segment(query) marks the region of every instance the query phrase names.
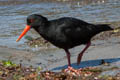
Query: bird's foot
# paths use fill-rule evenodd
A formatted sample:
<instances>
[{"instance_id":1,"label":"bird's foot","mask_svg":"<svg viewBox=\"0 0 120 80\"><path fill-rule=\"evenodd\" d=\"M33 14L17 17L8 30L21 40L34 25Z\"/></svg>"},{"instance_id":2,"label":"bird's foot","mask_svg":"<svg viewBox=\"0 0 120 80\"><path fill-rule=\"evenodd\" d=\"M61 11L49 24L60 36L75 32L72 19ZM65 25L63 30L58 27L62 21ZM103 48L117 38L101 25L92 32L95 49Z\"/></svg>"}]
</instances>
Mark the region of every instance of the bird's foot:
<instances>
[{"instance_id":1,"label":"bird's foot","mask_svg":"<svg viewBox=\"0 0 120 80\"><path fill-rule=\"evenodd\" d=\"M74 67L68 66L68 68L64 70L66 73L75 74L75 75L79 75L79 71L78 70L73 68Z\"/></svg>"}]
</instances>

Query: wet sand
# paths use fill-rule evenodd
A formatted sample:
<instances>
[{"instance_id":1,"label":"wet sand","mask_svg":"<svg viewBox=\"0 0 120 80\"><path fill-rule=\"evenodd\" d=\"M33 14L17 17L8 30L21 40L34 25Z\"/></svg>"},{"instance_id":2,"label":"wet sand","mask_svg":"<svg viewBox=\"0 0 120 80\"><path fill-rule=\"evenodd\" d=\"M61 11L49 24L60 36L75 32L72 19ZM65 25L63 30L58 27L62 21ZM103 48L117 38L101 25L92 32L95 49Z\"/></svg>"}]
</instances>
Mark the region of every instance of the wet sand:
<instances>
[{"instance_id":1,"label":"wet sand","mask_svg":"<svg viewBox=\"0 0 120 80\"><path fill-rule=\"evenodd\" d=\"M65 50L60 49L52 50L40 50L36 52L26 51L13 49L5 47L2 47L1 45L0 50L0 60L10 60L17 64L22 63L23 66L28 66L33 65L31 66L37 67L39 66L43 68L43 70L55 70L53 71L57 70L57 71L67 67L67 60L66 55L64 51ZM120 60L119 57L120 59L120 37L114 37L110 38L106 40L98 40L92 41L92 45L91 46L85 53L82 59L82 61L80 65L76 65L76 59L78 54L82 49L83 47L84 49L84 45L80 46L77 47L70 50L71 54L71 58L72 66L75 68L77 68L91 66L99 66L99 65L101 61L101 59L106 59L109 63L109 61L112 62L116 62Z\"/></svg>"}]
</instances>

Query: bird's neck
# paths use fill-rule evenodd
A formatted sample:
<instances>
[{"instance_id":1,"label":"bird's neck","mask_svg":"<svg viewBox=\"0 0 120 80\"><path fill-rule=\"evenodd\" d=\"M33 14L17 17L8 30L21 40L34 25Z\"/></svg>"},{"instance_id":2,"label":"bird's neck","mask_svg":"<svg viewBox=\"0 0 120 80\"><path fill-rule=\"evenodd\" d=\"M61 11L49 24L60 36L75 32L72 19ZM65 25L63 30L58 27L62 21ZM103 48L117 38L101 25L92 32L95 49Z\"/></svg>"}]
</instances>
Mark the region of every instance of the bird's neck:
<instances>
[{"instance_id":1,"label":"bird's neck","mask_svg":"<svg viewBox=\"0 0 120 80\"><path fill-rule=\"evenodd\" d=\"M36 30L42 37L42 35L46 35L48 31L49 26L49 22L45 22L47 23L41 23L43 24L33 28Z\"/></svg>"}]
</instances>

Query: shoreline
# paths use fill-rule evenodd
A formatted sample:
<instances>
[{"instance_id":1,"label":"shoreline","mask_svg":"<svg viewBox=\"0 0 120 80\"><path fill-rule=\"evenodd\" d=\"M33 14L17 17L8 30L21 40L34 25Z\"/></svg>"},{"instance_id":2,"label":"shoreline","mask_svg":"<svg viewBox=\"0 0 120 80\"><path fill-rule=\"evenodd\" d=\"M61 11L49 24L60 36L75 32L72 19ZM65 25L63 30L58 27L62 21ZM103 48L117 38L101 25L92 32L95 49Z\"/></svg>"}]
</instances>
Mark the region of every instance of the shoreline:
<instances>
[{"instance_id":1,"label":"shoreline","mask_svg":"<svg viewBox=\"0 0 120 80\"><path fill-rule=\"evenodd\" d=\"M24 67L25 66L29 66L32 65L34 67L40 67L38 66L45 68L42 70L52 70L59 71L64 68L67 68L67 62L66 55L64 51L65 50L60 49L54 50L43 50L35 52L20 50L4 47L0 46L0 60L9 60L17 64L22 63ZM85 53L83 56L81 64L78 67L76 64L76 58L78 54L82 49L83 47L84 49L84 45L82 45L72 49L70 49L71 54L71 58L72 66L76 68L86 67L93 66L98 66L98 64L102 59L106 59L111 60L111 59L115 60L119 58L120 58L119 52L120 44L120 37L116 38L115 36L114 38L110 38L107 40L98 40L92 41L92 45L90 47Z\"/></svg>"}]
</instances>

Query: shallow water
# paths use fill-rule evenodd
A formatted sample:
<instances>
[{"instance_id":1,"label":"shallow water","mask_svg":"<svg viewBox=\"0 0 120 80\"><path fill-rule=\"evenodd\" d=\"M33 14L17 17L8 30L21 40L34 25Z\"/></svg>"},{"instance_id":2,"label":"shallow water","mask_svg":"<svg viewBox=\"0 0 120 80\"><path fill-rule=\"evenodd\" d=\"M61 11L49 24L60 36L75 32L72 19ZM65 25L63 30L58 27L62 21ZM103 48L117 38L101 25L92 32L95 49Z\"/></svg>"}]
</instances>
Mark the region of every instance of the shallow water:
<instances>
[{"instance_id":1,"label":"shallow water","mask_svg":"<svg viewBox=\"0 0 120 80\"><path fill-rule=\"evenodd\" d=\"M44 1L40 0L0 0L0 46L6 46L11 48L22 49L31 49L25 43L26 39L24 38L22 38L20 42L16 43L16 40L21 33L22 30L24 29L26 21L26 17L31 14L36 13L42 14L43 15L49 18L49 19L53 19L65 16L68 16L78 18L84 20L88 22L94 23L99 22L107 22L120 21L120 0L75 0L77 1L71 0L42 0ZM30 35L33 37L38 37L40 36L33 31L35 30L31 30L25 35Z\"/></svg>"}]
</instances>

